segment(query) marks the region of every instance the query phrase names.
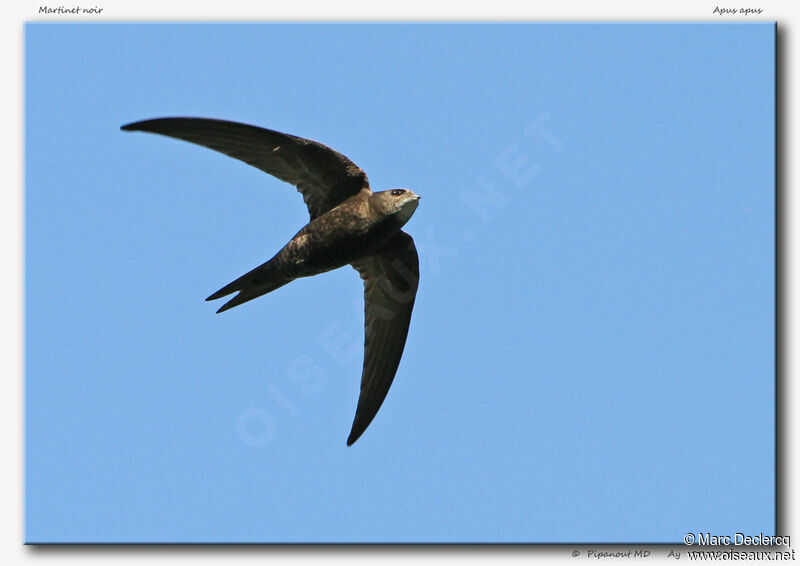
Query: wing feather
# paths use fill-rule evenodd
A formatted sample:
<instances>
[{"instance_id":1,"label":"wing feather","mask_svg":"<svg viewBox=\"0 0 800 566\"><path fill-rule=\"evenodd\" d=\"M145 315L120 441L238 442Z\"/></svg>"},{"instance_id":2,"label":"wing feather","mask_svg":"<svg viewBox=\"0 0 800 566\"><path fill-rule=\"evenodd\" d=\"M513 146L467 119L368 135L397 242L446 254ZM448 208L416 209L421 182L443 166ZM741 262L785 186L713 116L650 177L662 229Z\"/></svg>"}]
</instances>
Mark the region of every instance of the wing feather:
<instances>
[{"instance_id":1,"label":"wing feather","mask_svg":"<svg viewBox=\"0 0 800 566\"><path fill-rule=\"evenodd\" d=\"M212 149L244 162L295 186L302 195L312 219L333 208L348 198L363 190L369 191L369 181L364 171L344 155L318 142L246 124L221 120L201 118L159 118L132 123L122 126L123 130L149 132L180 139Z\"/></svg>"},{"instance_id":2,"label":"wing feather","mask_svg":"<svg viewBox=\"0 0 800 566\"><path fill-rule=\"evenodd\" d=\"M412 238L404 232L399 232L377 253L352 264L364 280L365 318L365 351L360 393L355 417L347 443L351 445L357 440L372 421L382 404L394 379L405 345L419 281L419 265L417 252Z\"/></svg>"}]
</instances>

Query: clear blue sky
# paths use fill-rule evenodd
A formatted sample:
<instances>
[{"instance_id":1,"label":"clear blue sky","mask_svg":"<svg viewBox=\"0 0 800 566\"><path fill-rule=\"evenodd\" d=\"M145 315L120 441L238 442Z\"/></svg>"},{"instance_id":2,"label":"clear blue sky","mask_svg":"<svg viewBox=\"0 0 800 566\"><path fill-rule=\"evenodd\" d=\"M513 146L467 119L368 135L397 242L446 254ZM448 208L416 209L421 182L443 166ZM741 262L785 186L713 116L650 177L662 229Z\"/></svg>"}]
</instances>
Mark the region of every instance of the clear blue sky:
<instances>
[{"instance_id":1,"label":"clear blue sky","mask_svg":"<svg viewBox=\"0 0 800 566\"><path fill-rule=\"evenodd\" d=\"M679 542L686 532L771 534L774 529L774 25L70 25L34 24L26 27L26 536L28 542ZM308 219L295 189L228 157L182 141L118 131L128 121L173 115L213 117L247 122L319 140L348 155L368 172L373 188L410 187L424 198L408 226L421 255L421 283L405 354L385 404L364 436L351 448L345 446L358 394L363 339L362 284L350 267L298 282L222 315L204 297L273 255Z\"/></svg>"}]
</instances>

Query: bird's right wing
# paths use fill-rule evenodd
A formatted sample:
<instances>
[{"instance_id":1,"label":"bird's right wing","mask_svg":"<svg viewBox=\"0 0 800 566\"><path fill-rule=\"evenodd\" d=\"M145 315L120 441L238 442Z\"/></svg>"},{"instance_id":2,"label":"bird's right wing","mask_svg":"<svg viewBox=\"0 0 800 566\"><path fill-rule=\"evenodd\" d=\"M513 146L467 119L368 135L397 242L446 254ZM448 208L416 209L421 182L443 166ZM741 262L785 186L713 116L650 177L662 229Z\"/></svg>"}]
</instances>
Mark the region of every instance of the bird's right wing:
<instances>
[{"instance_id":1,"label":"bird's right wing","mask_svg":"<svg viewBox=\"0 0 800 566\"><path fill-rule=\"evenodd\" d=\"M348 198L363 190L369 191L369 182L365 172L345 156L318 142L242 123L202 118L161 118L132 123L122 126L121 130L149 132L180 139L212 149L244 162L297 187L302 194L312 219L335 207Z\"/></svg>"},{"instance_id":2,"label":"bird's right wing","mask_svg":"<svg viewBox=\"0 0 800 566\"><path fill-rule=\"evenodd\" d=\"M370 424L383 402L393 381L404 349L419 281L419 266L418 257L412 237L401 231L395 236L378 252L353 264L364 280L365 318L365 351L360 394L355 417L347 444L352 445Z\"/></svg>"}]
</instances>

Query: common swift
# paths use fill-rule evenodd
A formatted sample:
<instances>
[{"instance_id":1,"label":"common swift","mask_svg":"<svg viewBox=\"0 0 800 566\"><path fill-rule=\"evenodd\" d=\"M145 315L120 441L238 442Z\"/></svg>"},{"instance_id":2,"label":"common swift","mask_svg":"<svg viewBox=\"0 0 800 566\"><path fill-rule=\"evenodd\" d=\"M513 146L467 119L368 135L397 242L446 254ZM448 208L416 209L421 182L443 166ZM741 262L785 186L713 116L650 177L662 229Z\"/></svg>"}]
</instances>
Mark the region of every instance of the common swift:
<instances>
[{"instance_id":1,"label":"common swift","mask_svg":"<svg viewBox=\"0 0 800 566\"><path fill-rule=\"evenodd\" d=\"M395 375L404 349L419 280L419 261L412 237L400 229L415 212L420 197L403 187L373 193L364 171L344 155L318 142L246 124L206 118L159 118L123 125L121 130L149 132L180 139L212 149L244 162L297 187L307 206L311 220L272 258L212 294L206 300L214 300L237 293L216 312L222 312L273 291L300 277L307 277L349 265L357 270L364 282L365 318L365 348L359 400L347 445L352 445L370 424L384 401Z\"/></svg>"}]
</instances>

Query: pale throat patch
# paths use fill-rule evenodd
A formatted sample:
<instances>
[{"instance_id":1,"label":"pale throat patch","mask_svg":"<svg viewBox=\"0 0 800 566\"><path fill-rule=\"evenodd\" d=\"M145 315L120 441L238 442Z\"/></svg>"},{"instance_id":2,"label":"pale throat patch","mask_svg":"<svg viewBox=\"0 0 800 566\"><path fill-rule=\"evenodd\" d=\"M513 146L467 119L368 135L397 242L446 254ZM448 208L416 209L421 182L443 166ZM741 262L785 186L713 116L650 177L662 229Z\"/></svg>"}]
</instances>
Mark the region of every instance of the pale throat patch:
<instances>
[{"instance_id":1,"label":"pale throat patch","mask_svg":"<svg viewBox=\"0 0 800 566\"><path fill-rule=\"evenodd\" d=\"M411 217L415 211L418 205L418 200L414 199L406 202L396 214L397 218L399 218L402 223L406 223Z\"/></svg>"}]
</instances>

